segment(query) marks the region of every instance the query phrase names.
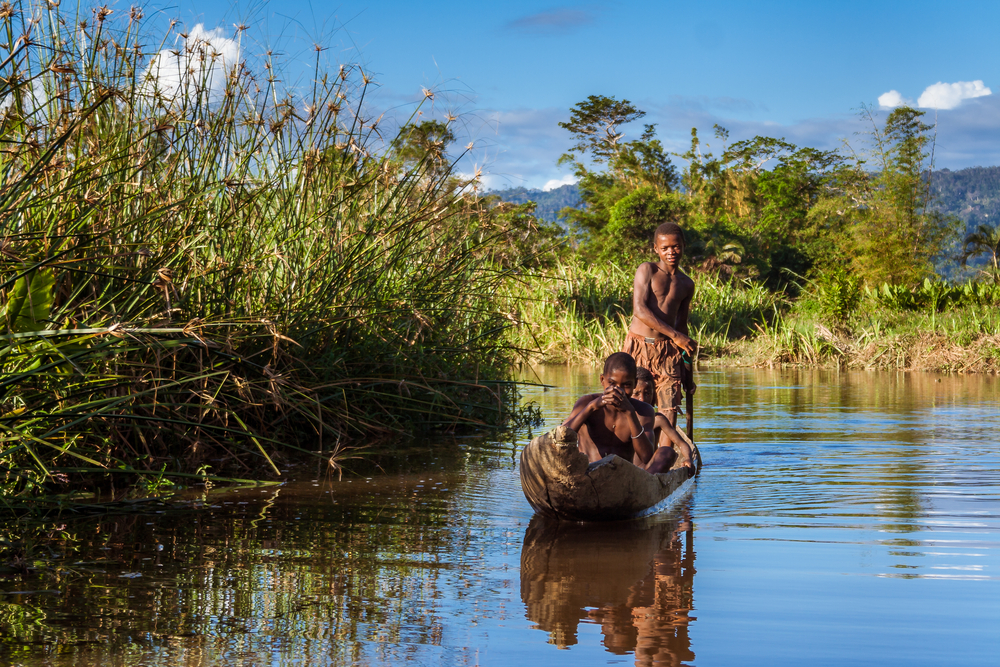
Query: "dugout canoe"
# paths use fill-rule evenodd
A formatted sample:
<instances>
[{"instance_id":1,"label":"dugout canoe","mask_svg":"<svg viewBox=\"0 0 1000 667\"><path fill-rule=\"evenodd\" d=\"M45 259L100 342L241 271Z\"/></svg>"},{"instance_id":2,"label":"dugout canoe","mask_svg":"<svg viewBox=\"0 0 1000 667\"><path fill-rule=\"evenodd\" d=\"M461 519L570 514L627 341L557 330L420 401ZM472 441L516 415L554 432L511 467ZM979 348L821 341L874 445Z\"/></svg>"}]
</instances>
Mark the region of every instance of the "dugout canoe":
<instances>
[{"instance_id":1,"label":"dugout canoe","mask_svg":"<svg viewBox=\"0 0 1000 667\"><path fill-rule=\"evenodd\" d=\"M693 485L694 477L684 468L675 468L665 473L651 474L616 455L610 455L593 463L577 448L577 434L566 426L560 427L536 437L522 450L520 466L522 489L530 505L538 514L573 521L603 521L632 519L650 515L664 510L685 494ZM701 465L701 458L696 446L682 432L678 431L691 448L696 474Z\"/></svg>"}]
</instances>

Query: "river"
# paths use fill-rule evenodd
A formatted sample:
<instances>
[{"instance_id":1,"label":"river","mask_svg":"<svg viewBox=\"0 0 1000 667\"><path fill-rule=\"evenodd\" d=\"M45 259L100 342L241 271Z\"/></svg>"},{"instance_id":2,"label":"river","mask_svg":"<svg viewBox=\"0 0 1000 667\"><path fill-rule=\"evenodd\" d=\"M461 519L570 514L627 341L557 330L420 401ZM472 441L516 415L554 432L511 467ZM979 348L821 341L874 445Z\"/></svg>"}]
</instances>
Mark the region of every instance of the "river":
<instances>
[{"instance_id":1,"label":"river","mask_svg":"<svg viewBox=\"0 0 1000 667\"><path fill-rule=\"evenodd\" d=\"M689 495L669 511L639 522L602 526L562 524L535 519L520 490L516 454L531 435L522 431L501 442L447 438L433 445L404 444L393 458L345 462L354 472L340 479L306 465L288 468L283 486L212 492L148 512L61 521L74 540L45 557L46 566L29 576L0 578L0 664L37 665L522 665L888 665L1000 665L1000 380L995 377L782 370L707 369L698 374L695 436L706 464ZM529 388L526 398L540 404L548 428L558 423L580 394L597 388L597 373L583 368L547 367L528 377L550 386Z\"/></svg>"}]
</instances>

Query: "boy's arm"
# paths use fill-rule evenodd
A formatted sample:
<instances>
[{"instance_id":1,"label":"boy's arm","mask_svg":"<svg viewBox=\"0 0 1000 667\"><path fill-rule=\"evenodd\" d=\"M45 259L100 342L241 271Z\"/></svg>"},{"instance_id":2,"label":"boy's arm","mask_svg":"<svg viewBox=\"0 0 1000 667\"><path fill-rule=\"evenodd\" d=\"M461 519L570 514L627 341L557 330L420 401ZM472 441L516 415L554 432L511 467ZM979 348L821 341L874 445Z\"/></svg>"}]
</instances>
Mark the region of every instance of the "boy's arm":
<instances>
[{"instance_id":1,"label":"boy's arm","mask_svg":"<svg viewBox=\"0 0 1000 667\"><path fill-rule=\"evenodd\" d=\"M654 452L653 440L654 422L654 417L655 413L651 407L643 403L637 408L631 399L627 399L630 406L638 421L640 428L637 437L631 438L634 452L644 464L648 463Z\"/></svg>"},{"instance_id":2,"label":"boy's arm","mask_svg":"<svg viewBox=\"0 0 1000 667\"><path fill-rule=\"evenodd\" d=\"M659 332L671 339L679 347L693 354L694 352L693 341L686 335L687 323L687 316L685 315L683 332L669 325L658 318L648 307L648 302L651 296L651 277L648 263L643 263L636 271L633 288L633 315L649 328Z\"/></svg>"},{"instance_id":3,"label":"boy's arm","mask_svg":"<svg viewBox=\"0 0 1000 667\"><path fill-rule=\"evenodd\" d=\"M601 395L588 394L583 396L577 400L571 413L563 423L563 425L577 432L595 410L600 407L600 403Z\"/></svg>"},{"instance_id":4,"label":"boy's arm","mask_svg":"<svg viewBox=\"0 0 1000 667\"><path fill-rule=\"evenodd\" d=\"M665 436L668 441L678 453L679 457L683 460L685 459L690 460L691 453L687 443L670 424L666 417L657 412L655 419L655 428L660 429L661 437L661 441Z\"/></svg>"},{"instance_id":5,"label":"boy's arm","mask_svg":"<svg viewBox=\"0 0 1000 667\"><path fill-rule=\"evenodd\" d=\"M683 300L678 309L676 324L677 329L687 335L689 334L689 320L690 306L694 293L694 285L692 280L690 294ZM696 390L696 386L693 381L693 377L689 367L684 373L683 384L685 391L693 394ZM697 348L698 343L691 338L692 345ZM694 350L688 350L689 354L694 354Z\"/></svg>"},{"instance_id":6,"label":"boy's arm","mask_svg":"<svg viewBox=\"0 0 1000 667\"><path fill-rule=\"evenodd\" d=\"M598 461L602 458L599 450L589 433L587 421L592 414L601 407L604 394L589 394L581 397L576 403L570 415L563 424L577 433L579 451L585 454L591 463Z\"/></svg>"}]
</instances>

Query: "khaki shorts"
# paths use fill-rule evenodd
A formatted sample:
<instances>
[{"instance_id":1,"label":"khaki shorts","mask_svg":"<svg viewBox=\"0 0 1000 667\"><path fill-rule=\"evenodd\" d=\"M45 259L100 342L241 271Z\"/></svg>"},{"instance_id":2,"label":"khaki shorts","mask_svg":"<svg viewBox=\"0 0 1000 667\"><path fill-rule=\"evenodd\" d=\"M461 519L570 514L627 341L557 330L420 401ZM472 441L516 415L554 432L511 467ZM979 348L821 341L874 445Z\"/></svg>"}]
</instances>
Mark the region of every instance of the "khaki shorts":
<instances>
[{"instance_id":1,"label":"khaki shorts","mask_svg":"<svg viewBox=\"0 0 1000 667\"><path fill-rule=\"evenodd\" d=\"M651 340L629 331L621 350L633 356L637 365L650 371L654 379L659 412L668 412L677 410L682 401L682 389L685 384L686 372L682 356L682 350L669 339L649 341Z\"/></svg>"}]
</instances>

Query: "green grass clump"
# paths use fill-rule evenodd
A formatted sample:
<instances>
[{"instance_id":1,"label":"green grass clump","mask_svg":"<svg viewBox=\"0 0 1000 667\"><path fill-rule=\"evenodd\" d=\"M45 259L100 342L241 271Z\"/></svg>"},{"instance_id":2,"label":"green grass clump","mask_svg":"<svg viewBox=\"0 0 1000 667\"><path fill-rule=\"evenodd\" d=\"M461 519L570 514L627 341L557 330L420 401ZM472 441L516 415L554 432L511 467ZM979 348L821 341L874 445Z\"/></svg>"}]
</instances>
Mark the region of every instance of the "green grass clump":
<instances>
[{"instance_id":1,"label":"green grass clump","mask_svg":"<svg viewBox=\"0 0 1000 667\"><path fill-rule=\"evenodd\" d=\"M1000 372L1000 317L993 285L974 282L955 286L929 281L915 289L886 286L874 291L842 273L823 276L807 284L801 297L794 300L757 282L695 273L696 292L691 311L690 335L700 343L699 359L703 362L742 365L797 365L900 370L914 369L965 372ZM519 285L524 294L519 313L522 326L513 332L515 344L528 350L535 362L599 364L608 354L620 350L631 319L632 271L613 264L587 264L563 258L548 271L532 274ZM885 294L907 295L893 300Z\"/></svg>"},{"instance_id":2,"label":"green grass clump","mask_svg":"<svg viewBox=\"0 0 1000 667\"><path fill-rule=\"evenodd\" d=\"M691 311L691 333L701 347L700 356L710 358L725 355L733 343L754 334L778 316L786 305L786 301L782 294L772 292L760 283L748 280L731 279L726 280L714 274L704 274L696 277L696 292Z\"/></svg>"},{"instance_id":3,"label":"green grass clump","mask_svg":"<svg viewBox=\"0 0 1000 667\"><path fill-rule=\"evenodd\" d=\"M520 326L513 333L514 343L530 353L534 361L544 363L595 363L620 349L631 318L632 273L612 264L585 264L572 260L559 260L550 270L526 276L517 288L520 292Z\"/></svg>"},{"instance_id":4,"label":"green grass clump","mask_svg":"<svg viewBox=\"0 0 1000 667\"><path fill-rule=\"evenodd\" d=\"M334 462L343 445L374 446L394 434L422 429L501 425L516 415L516 388L505 379L518 353L505 336L517 307L505 286L518 261L507 252L518 232L485 205L462 194L468 187L434 159L400 160L396 151L405 136L379 144L380 124L363 105L371 77L354 65L326 75L317 62L314 85L303 95L283 90L270 55L257 70L191 35L174 53L154 50L174 35L151 40L137 8L125 15L97 7L85 16L64 15L57 3L2 3L0 32L7 45L0 96L0 494L10 497L154 471L197 473L278 469L282 457L308 452ZM173 57L179 65L173 87L151 77Z\"/></svg>"},{"instance_id":5,"label":"green grass clump","mask_svg":"<svg viewBox=\"0 0 1000 667\"><path fill-rule=\"evenodd\" d=\"M884 284L879 290L857 287L856 306L843 313L821 303L830 294L818 289L809 290L786 312L759 331L758 335L740 345L733 355L743 363L757 365L789 364L838 366L848 368L895 370L930 370L946 372L997 372L1000 366L993 352L1000 340L1000 316L991 298L992 286L973 283L957 286L927 281L918 290Z\"/></svg>"}]
</instances>

